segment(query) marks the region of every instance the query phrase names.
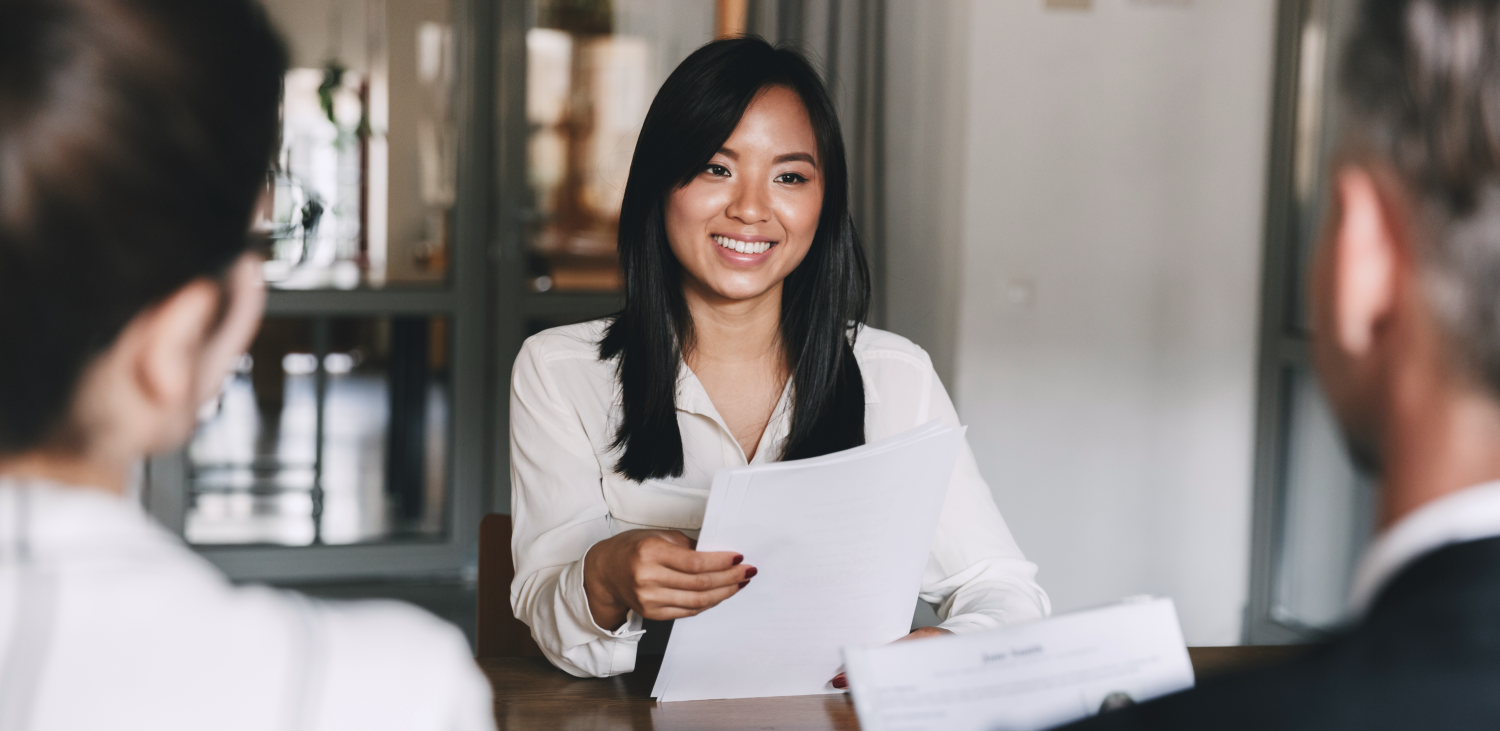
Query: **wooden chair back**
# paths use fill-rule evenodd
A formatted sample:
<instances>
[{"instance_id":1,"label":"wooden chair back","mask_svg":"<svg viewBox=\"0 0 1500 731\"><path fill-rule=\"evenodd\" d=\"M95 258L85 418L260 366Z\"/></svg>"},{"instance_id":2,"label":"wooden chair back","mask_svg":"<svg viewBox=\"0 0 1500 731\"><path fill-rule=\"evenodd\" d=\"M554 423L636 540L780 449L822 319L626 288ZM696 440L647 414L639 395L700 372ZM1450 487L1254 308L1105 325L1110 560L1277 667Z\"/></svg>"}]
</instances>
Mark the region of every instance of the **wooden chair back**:
<instances>
[{"instance_id":1,"label":"wooden chair back","mask_svg":"<svg viewBox=\"0 0 1500 731\"><path fill-rule=\"evenodd\" d=\"M478 657L543 657L543 653L532 638L530 628L514 616L510 603L510 587L515 574L511 545L512 531L511 516L502 514L488 514L481 521L479 543L476 643Z\"/></svg>"}]
</instances>

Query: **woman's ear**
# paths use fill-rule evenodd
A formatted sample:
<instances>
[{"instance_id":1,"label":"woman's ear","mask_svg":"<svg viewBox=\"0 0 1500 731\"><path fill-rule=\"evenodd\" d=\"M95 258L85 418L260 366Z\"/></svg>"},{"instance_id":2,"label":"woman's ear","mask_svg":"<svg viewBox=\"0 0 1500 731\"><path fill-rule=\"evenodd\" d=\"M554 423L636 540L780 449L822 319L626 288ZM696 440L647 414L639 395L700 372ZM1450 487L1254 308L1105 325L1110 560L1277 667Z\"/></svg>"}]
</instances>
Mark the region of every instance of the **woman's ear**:
<instances>
[{"instance_id":1,"label":"woman's ear","mask_svg":"<svg viewBox=\"0 0 1500 731\"><path fill-rule=\"evenodd\" d=\"M1351 166L1338 170L1335 182L1338 217L1331 241L1330 314L1331 335L1340 350L1355 358L1368 354L1374 345L1380 327L1396 306L1398 265L1401 260L1404 231L1375 177L1363 168Z\"/></svg>"},{"instance_id":2,"label":"woman's ear","mask_svg":"<svg viewBox=\"0 0 1500 731\"><path fill-rule=\"evenodd\" d=\"M207 331L200 360L197 382L200 388L195 398L194 407L199 406L215 396L235 360L248 349L261 324L266 298L265 286L262 274L263 257L255 253L247 253L237 260L226 275L220 305L222 309L216 326Z\"/></svg>"},{"instance_id":3,"label":"woman's ear","mask_svg":"<svg viewBox=\"0 0 1500 731\"><path fill-rule=\"evenodd\" d=\"M211 280L199 279L184 286L155 306L137 316L126 331L136 355L131 372L139 397L153 410L163 415L180 414L184 408L191 409L199 390L200 358L205 342L205 336L217 317L221 305L219 288Z\"/></svg>"},{"instance_id":4,"label":"woman's ear","mask_svg":"<svg viewBox=\"0 0 1500 731\"><path fill-rule=\"evenodd\" d=\"M217 393L235 358L246 350L259 325L265 299L259 255L247 254L233 264L222 283L205 278L190 282L128 325L122 354L133 353L130 376L141 413L140 425L155 424L143 447L150 453L175 448L187 439L196 423L198 408Z\"/></svg>"}]
</instances>

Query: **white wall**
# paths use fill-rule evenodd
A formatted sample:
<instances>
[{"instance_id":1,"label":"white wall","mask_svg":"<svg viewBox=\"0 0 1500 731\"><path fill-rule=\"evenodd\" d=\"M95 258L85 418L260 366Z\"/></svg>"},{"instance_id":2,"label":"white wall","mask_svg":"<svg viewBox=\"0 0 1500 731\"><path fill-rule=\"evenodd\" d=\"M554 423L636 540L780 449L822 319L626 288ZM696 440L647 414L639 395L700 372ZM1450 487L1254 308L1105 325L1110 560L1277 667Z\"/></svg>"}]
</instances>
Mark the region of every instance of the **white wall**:
<instances>
[{"instance_id":1,"label":"white wall","mask_svg":"<svg viewBox=\"0 0 1500 731\"><path fill-rule=\"evenodd\" d=\"M895 0L887 4L886 123L886 283L888 299L886 327L917 342L928 351L944 384L954 385L960 279L963 260L963 190L966 166L965 134L968 99L968 4L953 0Z\"/></svg>"},{"instance_id":2,"label":"white wall","mask_svg":"<svg viewBox=\"0 0 1500 731\"><path fill-rule=\"evenodd\" d=\"M1041 0L895 0L891 6L890 223L892 326L932 350L957 401L985 475L1022 548L1041 566L1040 581L1063 612L1146 592L1175 598L1189 644L1237 643L1248 581L1253 399L1261 227L1273 49L1274 3L1269 0L1095 0L1089 11L1048 11Z\"/></svg>"}]
</instances>

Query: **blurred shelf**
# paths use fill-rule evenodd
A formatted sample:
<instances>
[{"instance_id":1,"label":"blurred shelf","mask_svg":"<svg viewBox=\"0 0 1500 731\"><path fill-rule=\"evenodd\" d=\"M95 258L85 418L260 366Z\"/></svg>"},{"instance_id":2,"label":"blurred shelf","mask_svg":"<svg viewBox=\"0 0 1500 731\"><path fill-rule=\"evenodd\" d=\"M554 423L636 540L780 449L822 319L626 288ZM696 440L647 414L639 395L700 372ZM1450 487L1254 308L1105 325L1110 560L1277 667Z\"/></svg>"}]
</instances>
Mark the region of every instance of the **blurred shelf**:
<instances>
[{"instance_id":1,"label":"blurred shelf","mask_svg":"<svg viewBox=\"0 0 1500 731\"><path fill-rule=\"evenodd\" d=\"M528 293L524 299L524 314L530 318L583 320L594 319L612 314L623 308L624 302L623 292L554 292Z\"/></svg>"},{"instance_id":2,"label":"blurred shelf","mask_svg":"<svg viewBox=\"0 0 1500 731\"><path fill-rule=\"evenodd\" d=\"M362 314L452 312L457 307L457 297L451 289L409 288L334 290L283 290L273 289L268 292L266 315L358 315Z\"/></svg>"}]
</instances>

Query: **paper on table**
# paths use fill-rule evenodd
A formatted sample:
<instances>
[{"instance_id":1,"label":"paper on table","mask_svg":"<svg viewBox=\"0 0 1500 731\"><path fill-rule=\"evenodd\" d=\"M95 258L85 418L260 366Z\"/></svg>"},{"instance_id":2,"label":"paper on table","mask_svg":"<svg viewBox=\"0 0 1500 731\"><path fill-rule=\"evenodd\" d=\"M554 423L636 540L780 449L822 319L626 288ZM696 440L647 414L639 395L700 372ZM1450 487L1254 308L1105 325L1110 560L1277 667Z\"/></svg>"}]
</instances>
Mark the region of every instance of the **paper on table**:
<instances>
[{"instance_id":1,"label":"paper on table","mask_svg":"<svg viewBox=\"0 0 1500 731\"><path fill-rule=\"evenodd\" d=\"M1194 675L1171 599L1158 599L1130 602L977 634L935 638L873 647L851 647L845 651L848 676L862 730L869 731L990 731L997 728L1019 731L1047 728L1098 713L1108 697L1113 702L1139 702L1194 686Z\"/></svg>"},{"instance_id":2,"label":"paper on table","mask_svg":"<svg viewBox=\"0 0 1500 731\"><path fill-rule=\"evenodd\" d=\"M676 621L652 696L664 701L799 695L837 692L828 683L840 668L843 646L887 642L905 635L965 429L933 422L888 439L817 458L721 470L714 476L698 544L702 551L735 550L760 571L747 588L703 614Z\"/></svg>"}]
</instances>

